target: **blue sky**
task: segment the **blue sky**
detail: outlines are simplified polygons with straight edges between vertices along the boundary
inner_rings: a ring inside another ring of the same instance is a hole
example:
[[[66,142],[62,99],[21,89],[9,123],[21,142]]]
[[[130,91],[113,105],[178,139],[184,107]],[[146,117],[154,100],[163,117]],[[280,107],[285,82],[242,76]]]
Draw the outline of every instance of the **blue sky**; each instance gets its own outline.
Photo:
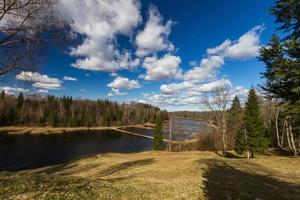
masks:
[[[266,44],[275,30],[274,19],[268,12],[274,1],[269,0],[229,0],[225,1],[215,0],[204,1],[194,0],[152,0],[134,1],[128,0],[106,1],[88,0],[70,4],[69,0],[60,1],[59,10],[62,16],[72,28],[72,34],[76,35],[78,44],[64,48],[57,47],[53,44],[48,45],[47,55],[41,62],[41,67],[37,73],[25,72],[18,74],[11,83],[1,83],[2,88],[23,88],[32,92],[39,92],[45,94],[64,95],[92,99],[109,99],[122,102],[132,100],[150,103],[169,110],[201,110],[200,100],[203,94],[210,92],[217,86],[230,85],[233,96],[237,94],[244,98],[250,86],[263,83],[260,73],[264,71],[264,64],[257,60],[259,46]],[[25,75],[35,77],[28,80]]]

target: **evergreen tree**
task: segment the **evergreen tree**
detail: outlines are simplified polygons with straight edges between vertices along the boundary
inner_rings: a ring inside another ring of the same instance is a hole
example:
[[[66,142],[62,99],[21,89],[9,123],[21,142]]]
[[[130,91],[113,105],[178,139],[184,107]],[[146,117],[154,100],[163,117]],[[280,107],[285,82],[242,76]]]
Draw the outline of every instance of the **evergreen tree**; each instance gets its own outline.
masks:
[[[296,138],[300,136],[300,77],[300,4],[299,0],[277,0],[270,11],[276,18],[276,23],[280,24],[277,29],[284,33],[282,39],[275,35],[273,35],[268,45],[262,48],[260,52],[260,60],[264,62],[266,66],[266,70],[263,74],[263,77],[266,78],[266,83],[262,87],[268,95],[272,98],[278,99],[283,107],[285,118],[290,118],[289,123],[292,127],[290,133],[291,137],[296,136]],[[295,155],[297,154],[296,145],[293,143],[293,151]]]
[[[241,106],[240,101],[237,95],[236,95],[232,102],[231,107],[228,112],[227,129],[227,134],[225,134],[229,137],[228,140],[228,145],[231,150],[233,147],[234,139],[238,132],[241,126],[242,120],[243,110]]]
[[[245,152],[247,153],[247,157],[249,157],[249,145],[247,139],[247,135],[248,137],[245,127],[241,127],[239,131],[235,137],[235,144],[234,148],[235,152],[239,154],[243,154]]]
[[[22,107],[24,103],[24,97],[22,92],[20,92],[17,99],[17,105],[16,106],[19,111]]]
[[[235,144],[235,151],[241,155],[245,150],[248,154],[250,150],[251,156],[255,153],[262,153],[267,150],[270,142],[266,135],[266,134],[263,122],[260,111],[259,99],[254,89],[255,88],[251,88],[249,92],[247,102],[246,101],[245,113],[241,129],[236,137]]]
[[[3,89],[0,96],[1,99],[4,99],[6,94],[5,95],[5,91]]]
[[[154,129],[154,135],[153,146],[153,150],[163,150],[163,140],[162,127],[162,123],[160,119],[161,118],[158,118],[156,124],[156,125]]]

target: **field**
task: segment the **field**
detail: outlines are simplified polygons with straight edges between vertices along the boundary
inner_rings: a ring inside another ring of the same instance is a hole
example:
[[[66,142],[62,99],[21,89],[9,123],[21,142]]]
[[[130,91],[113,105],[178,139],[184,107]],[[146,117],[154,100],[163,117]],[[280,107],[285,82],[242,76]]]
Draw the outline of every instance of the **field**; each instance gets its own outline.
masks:
[[[124,199],[274,199],[300,199],[300,158],[281,156],[260,156],[249,160],[242,158],[224,158],[212,152],[144,152],[132,154],[107,154],[90,157],[64,164],[43,168],[14,172],[0,172],[0,199]]]

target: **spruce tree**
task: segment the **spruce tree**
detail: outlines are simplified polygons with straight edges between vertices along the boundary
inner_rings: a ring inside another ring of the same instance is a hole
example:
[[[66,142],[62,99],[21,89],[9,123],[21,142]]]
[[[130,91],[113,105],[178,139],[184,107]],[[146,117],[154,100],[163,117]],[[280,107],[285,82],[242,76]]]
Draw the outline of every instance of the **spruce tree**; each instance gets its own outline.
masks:
[[[3,89],[0,96],[1,99],[4,99],[6,94],[5,95],[5,91]]]
[[[231,150],[233,147],[234,139],[237,134],[238,133],[241,126],[242,120],[243,110],[240,103],[238,96],[235,96],[235,97],[232,102],[231,107],[228,112],[227,129],[228,142],[228,146]]]
[[[158,118],[156,122],[156,125],[154,129],[154,133],[153,146],[153,150],[163,150],[163,140],[162,127],[162,123],[160,118]]]
[[[19,111],[22,107],[24,102],[24,97],[22,92],[20,92],[17,99],[17,105],[16,106]]]
[[[251,152],[251,157],[255,153],[262,153],[267,150],[270,142],[266,135],[262,117],[261,116],[259,104],[259,99],[254,89],[255,88],[251,88],[249,92],[247,102],[246,101],[245,113],[242,126],[236,138],[235,143],[235,151],[240,154],[247,151],[247,153]]]

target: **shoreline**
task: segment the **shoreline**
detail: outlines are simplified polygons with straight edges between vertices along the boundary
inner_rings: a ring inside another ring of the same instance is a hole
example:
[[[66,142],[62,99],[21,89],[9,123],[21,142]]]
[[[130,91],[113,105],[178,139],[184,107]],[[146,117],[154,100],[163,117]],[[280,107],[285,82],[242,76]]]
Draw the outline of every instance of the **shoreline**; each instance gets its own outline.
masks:
[[[51,134],[60,134],[73,132],[80,131],[87,131],[108,130],[113,130],[131,127],[135,128],[152,129],[154,129],[149,126],[149,124],[141,124],[137,125],[133,125],[115,126],[92,127],[20,127],[14,126],[0,127],[0,134],[4,133],[10,135],[15,135],[30,134],[34,135],[35,134],[46,134],[44,135]]]

